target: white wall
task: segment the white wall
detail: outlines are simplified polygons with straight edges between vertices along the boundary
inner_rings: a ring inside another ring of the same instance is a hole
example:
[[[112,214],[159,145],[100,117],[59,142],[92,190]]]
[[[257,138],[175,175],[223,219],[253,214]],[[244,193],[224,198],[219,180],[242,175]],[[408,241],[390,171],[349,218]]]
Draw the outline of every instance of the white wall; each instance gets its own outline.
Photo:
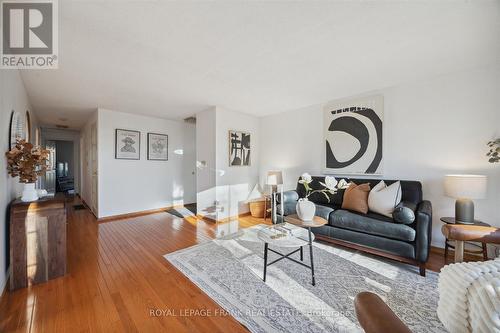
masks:
[[[496,226],[500,226],[500,166],[489,164],[485,156],[486,142],[500,135],[500,67],[495,67],[449,75],[371,92],[366,94],[380,93],[384,95],[384,173],[382,178],[420,180],[423,184],[424,197],[433,203],[433,245],[442,247],[444,240],[440,230],[439,216],[454,216],[454,200],[444,196],[442,186],[443,175],[451,173],[473,173],[489,175],[487,200],[476,200],[476,217]],[[298,176],[305,171],[320,176],[324,160],[322,104],[261,118],[261,134],[260,179],[263,184],[266,172],[273,169],[284,170],[285,189],[295,189]]]
[[[7,258],[9,254],[9,250],[7,247],[8,227],[9,222],[6,220],[7,212],[7,207],[11,200],[20,195],[22,187],[17,178],[12,178],[7,174],[6,167],[6,161],[4,153],[9,149],[9,131],[11,112],[15,110],[23,114],[30,109],[30,114],[32,126],[31,137],[33,142],[35,142],[35,129],[38,125],[37,119],[32,109],[23,83],[17,70],[0,70],[0,145],[1,149],[0,154],[0,165],[1,169],[0,174],[0,293],[2,292],[7,280]]]
[[[248,204],[246,201],[250,192],[259,181],[260,131],[260,123],[259,118],[246,114],[217,107],[216,120],[216,161],[217,169],[221,171],[222,176],[217,177],[217,199],[224,208],[224,211],[219,214],[219,219],[237,216],[249,212]],[[229,166],[229,130],[248,132],[251,134],[251,153],[250,157],[251,161],[251,166]]]
[[[184,203],[195,203],[197,199],[197,190],[196,167],[196,128],[195,124],[185,124],[183,131],[183,154],[182,177],[183,185],[185,189],[190,189],[184,192]],[[175,154],[175,150],[171,152]]]
[[[260,125],[259,118],[220,107],[214,107],[197,114],[196,134],[197,140],[197,161],[206,162],[205,166],[198,168],[197,173],[198,190],[197,199],[198,214],[217,220],[221,220],[247,213],[249,209],[246,201],[250,192],[259,181],[259,139]],[[251,166],[229,166],[229,130],[249,132],[251,136]],[[216,214],[213,210],[215,200],[221,208]]]
[[[81,186],[80,195],[87,205],[91,207],[92,203],[92,170],[91,141],[91,127],[93,124],[97,124],[97,109],[89,118],[87,122],[81,131],[80,142],[80,157],[81,163],[80,163]]]
[[[197,213],[204,216],[208,216],[215,219],[215,215],[207,210],[215,205],[216,197],[215,193],[216,181],[216,107],[199,112],[196,116],[196,163],[200,164],[196,171],[197,205]]]
[[[113,111],[98,108],[98,158],[99,190],[98,217],[103,217],[161,208],[174,205],[192,202],[195,194],[195,188],[185,188],[183,181],[183,160],[188,157],[174,153],[175,150],[183,149],[186,145],[184,131],[189,130],[194,134],[193,125],[178,121],[174,121]],[[141,131],[140,154],[140,160],[123,160],[115,159],[115,132],[117,128]],[[147,160],[147,132],[167,134],[169,141],[168,161],[155,161]]]

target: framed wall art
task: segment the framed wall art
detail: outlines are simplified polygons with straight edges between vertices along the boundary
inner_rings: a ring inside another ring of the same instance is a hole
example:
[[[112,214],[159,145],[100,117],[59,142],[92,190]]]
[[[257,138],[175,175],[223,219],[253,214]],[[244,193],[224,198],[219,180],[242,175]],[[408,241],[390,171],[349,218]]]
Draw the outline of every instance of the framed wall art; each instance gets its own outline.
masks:
[[[325,173],[346,174],[363,174],[382,175],[383,157],[383,118],[384,108],[382,95],[369,96],[330,102],[324,106],[324,125]]]
[[[251,166],[251,149],[250,141],[251,136],[250,133],[230,130],[229,133],[229,166]]]
[[[140,133],[139,131],[120,129],[116,129],[115,136],[115,158],[119,159],[140,160]]]
[[[148,160],[168,161],[168,135],[155,133],[148,133],[147,138],[148,148],[147,152],[147,156]]]

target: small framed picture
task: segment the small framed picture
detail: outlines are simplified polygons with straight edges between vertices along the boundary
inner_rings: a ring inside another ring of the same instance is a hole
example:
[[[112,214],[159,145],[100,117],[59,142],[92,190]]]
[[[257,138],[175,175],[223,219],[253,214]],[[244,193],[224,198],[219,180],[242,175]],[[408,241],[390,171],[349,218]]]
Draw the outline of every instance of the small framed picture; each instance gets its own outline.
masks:
[[[230,130],[229,133],[229,166],[251,166],[251,158],[250,133]]]
[[[168,135],[155,133],[148,133],[147,139],[148,143],[148,150],[147,155],[148,160],[168,161]]]
[[[120,129],[116,129],[115,138],[115,158],[119,159],[140,160],[140,133],[139,131]]]

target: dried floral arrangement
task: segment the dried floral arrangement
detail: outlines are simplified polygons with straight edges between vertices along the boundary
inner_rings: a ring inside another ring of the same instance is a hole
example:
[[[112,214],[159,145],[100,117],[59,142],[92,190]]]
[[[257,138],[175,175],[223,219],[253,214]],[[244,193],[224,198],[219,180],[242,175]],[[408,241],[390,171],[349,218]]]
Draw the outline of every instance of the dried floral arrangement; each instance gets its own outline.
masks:
[[[8,173],[13,177],[19,177],[21,183],[32,183],[36,181],[38,177],[42,175],[46,172],[49,153],[50,152],[39,147],[35,147],[30,143],[24,140],[17,140],[16,144],[10,151],[6,152],[7,162],[8,166],[7,167]]]
[[[489,146],[489,152],[485,155],[489,158],[489,162],[492,163],[496,163],[500,162],[500,138],[496,138],[498,139],[491,141],[487,143],[488,148]]]

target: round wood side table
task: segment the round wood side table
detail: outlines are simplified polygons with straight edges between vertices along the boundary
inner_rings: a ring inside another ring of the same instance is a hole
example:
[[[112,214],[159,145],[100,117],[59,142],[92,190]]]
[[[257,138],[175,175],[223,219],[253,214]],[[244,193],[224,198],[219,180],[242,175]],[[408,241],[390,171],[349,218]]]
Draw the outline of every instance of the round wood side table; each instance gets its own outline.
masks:
[[[468,250],[464,245],[464,253],[475,254],[482,254],[484,260],[488,260],[487,253],[487,248],[486,243],[482,243],[482,241],[480,246],[477,242],[464,242],[469,246]],[[455,217],[441,217],[440,220],[447,224],[460,224],[462,223],[457,223]],[[447,239],[445,239],[445,252],[444,254],[446,260],[449,248],[455,249],[454,244]],[[473,225],[480,226],[488,227],[492,226],[482,221],[476,220],[471,224],[466,225]]]
[[[312,228],[320,227],[325,225],[329,222],[327,220],[318,216],[314,216],[313,221],[304,221],[299,218],[296,214],[285,216],[284,220],[289,223],[300,227],[307,228],[308,232],[308,242],[310,253],[310,257],[312,277],[312,284],[314,287],[315,283],[314,261],[313,258],[313,249],[312,245],[313,235],[311,229]]]

